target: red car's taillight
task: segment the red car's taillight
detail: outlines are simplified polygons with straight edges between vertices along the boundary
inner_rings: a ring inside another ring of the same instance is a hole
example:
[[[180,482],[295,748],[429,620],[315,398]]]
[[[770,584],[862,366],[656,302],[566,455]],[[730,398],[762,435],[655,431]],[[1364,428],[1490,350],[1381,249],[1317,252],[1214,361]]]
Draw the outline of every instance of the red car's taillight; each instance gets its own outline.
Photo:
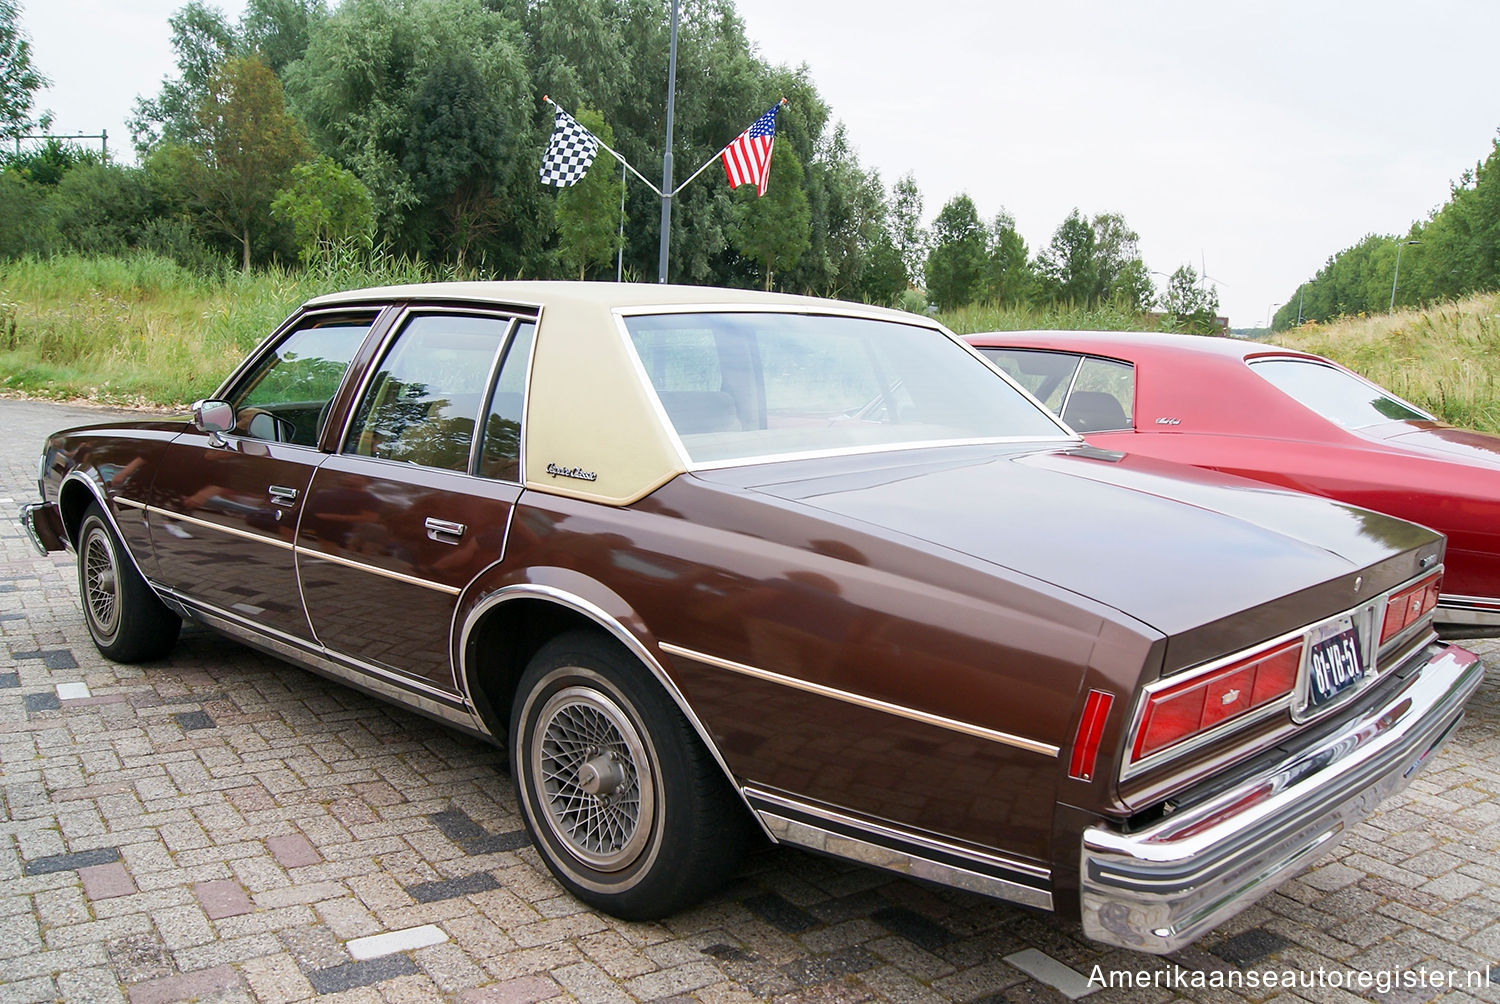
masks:
[[[1150,694],[1146,701],[1132,748],[1132,760],[1136,761],[1252,711],[1294,692],[1303,650],[1303,639],[1297,638],[1277,645],[1220,668]]]
[[[1439,572],[1424,580],[1395,593],[1388,599],[1382,624],[1380,641],[1382,645],[1436,608],[1443,575]]]

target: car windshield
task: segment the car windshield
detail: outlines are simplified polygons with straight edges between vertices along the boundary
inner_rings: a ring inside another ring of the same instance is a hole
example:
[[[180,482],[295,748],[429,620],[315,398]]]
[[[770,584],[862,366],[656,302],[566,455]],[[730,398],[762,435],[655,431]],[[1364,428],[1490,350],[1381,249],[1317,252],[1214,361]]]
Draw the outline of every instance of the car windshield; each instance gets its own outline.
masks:
[[[1293,359],[1263,359],[1250,362],[1253,371],[1297,401],[1333,423],[1348,429],[1356,429],[1392,421],[1430,421],[1433,417],[1393,397],[1374,385],[1344,371],[1317,361]]]
[[[1066,430],[980,360],[939,331],[929,327],[868,318],[757,312],[634,315],[624,320],[640,364],[693,464],[717,463],[794,454],[829,453],[949,442],[1066,438]]]

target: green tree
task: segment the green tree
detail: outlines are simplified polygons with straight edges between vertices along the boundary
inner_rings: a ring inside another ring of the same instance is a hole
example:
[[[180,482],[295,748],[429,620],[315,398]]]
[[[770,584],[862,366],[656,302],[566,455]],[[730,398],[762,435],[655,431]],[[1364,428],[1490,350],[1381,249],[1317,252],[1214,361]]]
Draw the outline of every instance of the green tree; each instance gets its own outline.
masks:
[[[774,274],[779,270],[791,270],[810,245],[810,216],[807,195],[803,187],[804,173],[801,162],[791,145],[778,143],[773,155],[770,179],[764,196],[757,196],[755,190],[746,184],[735,191],[735,214],[729,230],[730,239],[740,254],[762,266],[765,290],[772,289]]]
[[[426,240],[422,244],[462,266],[471,249],[499,227],[504,211],[494,191],[495,180],[504,156],[504,113],[473,59],[466,52],[449,50],[443,53],[422,76],[411,99],[409,138],[401,165],[422,208],[412,216],[421,223]]]
[[[897,180],[892,190],[891,209],[891,239],[901,259],[908,281],[914,281],[922,274],[927,255],[928,236],[921,224],[923,200],[913,174],[909,172]]]
[[[0,260],[10,260],[29,254],[43,255],[52,250],[51,220],[48,213],[46,189],[17,172],[0,170]]]
[[[556,199],[555,216],[559,240],[559,258],[570,267],[576,267],[578,279],[583,280],[589,267],[608,264],[621,244],[619,227],[620,205],[624,182],[618,178],[618,163],[612,155],[601,148],[586,175],[572,186],[559,190]],[[613,131],[598,112],[590,109],[579,109],[575,118],[605,144],[613,147],[615,140]]]
[[[356,176],[326,156],[320,154],[314,160],[295,165],[290,170],[291,184],[277,193],[271,204],[271,214],[292,227],[299,250],[299,259],[306,263],[311,262],[317,255],[346,240],[357,239],[369,245],[373,232],[373,209],[369,192]]]
[[[207,6],[202,0],[192,0],[168,18],[179,77],[164,80],[156,98],[137,98],[133,115],[128,123],[137,152],[144,155],[161,143],[202,142],[200,111],[210,96],[211,82],[226,60],[238,53],[240,47],[233,30],[219,9]]]
[[[24,134],[32,128],[31,110],[35,93],[48,85],[49,81],[32,64],[30,38],[20,25],[21,5],[15,0],[0,0],[0,139],[9,139]]]
[[[1003,209],[996,217],[990,229],[986,284],[986,294],[998,305],[1009,306],[1028,302],[1035,281],[1025,240],[1017,230],[1012,216]]]
[[[87,254],[119,254],[137,245],[154,212],[154,200],[143,171],[137,168],[93,163],[81,165],[68,172],[49,195],[49,208],[60,245]]]
[[[1044,293],[1051,302],[1087,306],[1096,302],[1101,288],[1097,255],[1097,238],[1092,224],[1075,208],[1056,230],[1047,248],[1038,257],[1038,269]]]
[[[240,244],[242,269],[249,270],[256,241],[265,236],[275,224],[270,215],[271,202],[293,166],[313,156],[298,122],[286,112],[280,82],[264,63],[254,56],[231,59],[210,78],[208,91],[199,107],[197,117],[198,142],[191,148],[193,155],[185,178],[194,203],[214,228],[236,240]]]
[[[551,230],[550,207],[535,183],[536,162],[545,140],[539,123],[544,113],[532,99],[518,17],[487,8],[477,0],[430,0],[393,3],[388,0],[347,0],[314,31],[304,56],[285,71],[289,102],[307,124],[314,146],[354,172],[371,192],[379,236],[401,250],[456,257],[484,249],[492,267],[509,275],[535,272]],[[441,68],[451,69],[455,75],[445,81]]]
[[[1192,266],[1185,264],[1174,271],[1159,302],[1160,307],[1168,316],[1171,329],[1201,334],[1213,334],[1219,331],[1217,320],[1219,305],[1217,290],[1207,286]]]
[[[944,205],[933,224],[930,250],[924,267],[929,300],[943,310],[950,310],[973,302],[983,295],[988,252],[987,234],[971,198],[966,194],[960,194]]]

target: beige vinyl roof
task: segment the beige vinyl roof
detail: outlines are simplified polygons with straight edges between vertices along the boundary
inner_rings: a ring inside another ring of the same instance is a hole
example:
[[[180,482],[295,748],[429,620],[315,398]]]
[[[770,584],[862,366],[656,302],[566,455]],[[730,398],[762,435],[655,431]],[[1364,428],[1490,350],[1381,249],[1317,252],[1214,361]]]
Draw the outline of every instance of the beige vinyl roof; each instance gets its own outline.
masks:
[[[379,287],[325,295],[309,301],[309,308],[362,303],[461,303],[502,308],[529,307],[540,310],[523,429],[524,480],[527,488],[619,506],[639,500],[688,468],[618,323],[617,316],[687,308],[775,310],[803,313],[850,312],[936,327],[929,319],[906,312],[809,297],[710,287],[576,282],[458,282]]]

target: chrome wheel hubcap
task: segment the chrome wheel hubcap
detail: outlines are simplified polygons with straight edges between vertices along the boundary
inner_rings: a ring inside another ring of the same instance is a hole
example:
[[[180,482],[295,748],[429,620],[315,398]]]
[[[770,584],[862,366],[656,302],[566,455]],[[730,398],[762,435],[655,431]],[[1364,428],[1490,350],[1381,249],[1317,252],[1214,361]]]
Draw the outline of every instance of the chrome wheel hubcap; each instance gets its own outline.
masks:
[[[117,570],[113,551],[100,528],[93,528],[85,541],[83,559],[85,601],[90,619],[99,633],[107,636],[114,633],[119,617]]]
[[[534,786],[543,803],[541,816],[550,830],[574,856],[599,871],[616,871],[631,865],[649,841],[656,793],[645,742],[628,715],[609,695],[590,687],[569,687],[552,696],[541,710],[532,742],[531,769]]]

